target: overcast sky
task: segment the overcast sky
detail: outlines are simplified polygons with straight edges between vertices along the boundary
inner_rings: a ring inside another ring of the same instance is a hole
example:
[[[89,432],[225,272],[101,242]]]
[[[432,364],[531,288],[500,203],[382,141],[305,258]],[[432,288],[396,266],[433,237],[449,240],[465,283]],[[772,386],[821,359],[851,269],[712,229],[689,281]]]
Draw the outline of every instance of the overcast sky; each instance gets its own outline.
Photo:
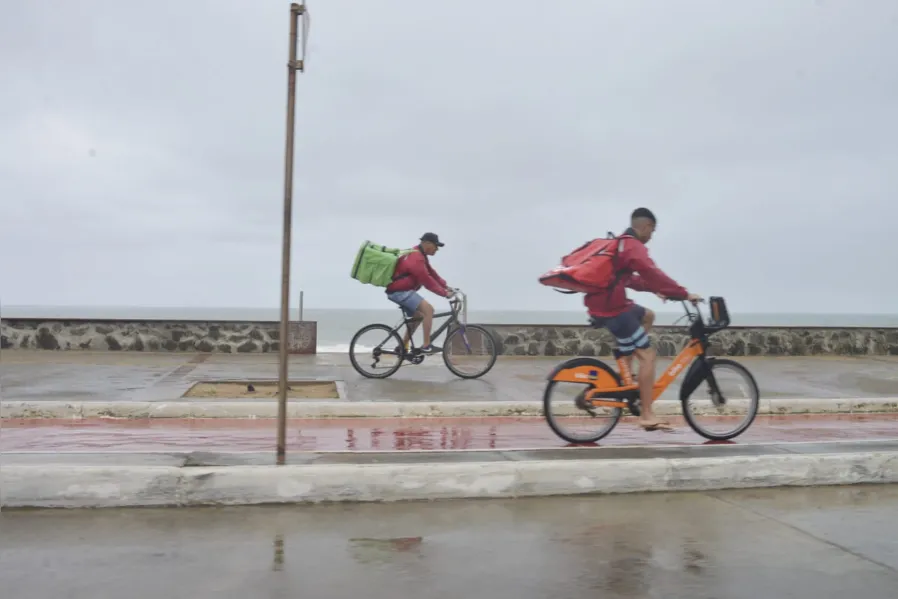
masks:
[[[413,0],[318,0],[312,4],[307,72],[298,76],[292,300],[304,288],[308,307],[388,307],[381,291],[348,278],[355,252],[363,240],[410,247],[424,231],[436,231],[447,245],[431,262],[452,285],[464,288],[480,309],[580,309],[579,298],[556,294],[536,281],[560,256],[589,238],[624,229],[631,209],[645,205],[658,215],[658,232],[648,248],[658,265],[693,292],[724,297],[738,311],[897,312],[898,288],[898,1],[720,0],[481,0],[462,4]],[[279,301],[287,44],[289,2],[277,0],[155,0],[149,4],[114,0],[3,0],[0,16],[0,220],[0,299],[7,305],[277,306]],[[652,296],[630,293],[652,307],[660,305]]]

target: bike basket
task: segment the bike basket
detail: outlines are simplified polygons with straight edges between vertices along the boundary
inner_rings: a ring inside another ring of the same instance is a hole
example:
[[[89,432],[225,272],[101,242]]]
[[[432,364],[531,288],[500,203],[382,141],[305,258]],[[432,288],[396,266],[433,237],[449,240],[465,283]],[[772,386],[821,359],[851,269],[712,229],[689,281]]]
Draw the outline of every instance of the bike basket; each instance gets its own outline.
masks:
[[[727,327],[730,323],[730,318],[726,304],[723,297],[711,297],[709,301],[710,305],[710,325],[714,327]]]

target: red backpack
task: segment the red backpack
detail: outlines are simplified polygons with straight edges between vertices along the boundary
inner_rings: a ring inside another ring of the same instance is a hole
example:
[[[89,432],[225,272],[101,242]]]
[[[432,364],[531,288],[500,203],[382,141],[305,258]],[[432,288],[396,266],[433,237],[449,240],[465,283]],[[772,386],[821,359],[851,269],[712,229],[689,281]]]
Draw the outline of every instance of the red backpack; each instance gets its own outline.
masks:
[[[619,271],[617,257],[623,248],[624,240],[633,236],[627,235],[616,237],[609,233],[609,237],[593,239],[577,248],[562,258],[561,264],[539,277],[539,283],[553,288],[562,293],[594,293],[609,289],[617,282]]]

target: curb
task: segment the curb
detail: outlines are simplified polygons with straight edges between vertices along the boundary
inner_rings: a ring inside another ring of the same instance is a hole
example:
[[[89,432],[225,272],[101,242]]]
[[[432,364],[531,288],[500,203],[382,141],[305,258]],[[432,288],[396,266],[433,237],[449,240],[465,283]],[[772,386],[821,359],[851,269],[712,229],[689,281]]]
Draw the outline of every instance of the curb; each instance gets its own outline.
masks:
[[[0,401],[0,419],[46,419],[116,418],[131,419],[164,418],[277,418],[277,403],[273,401],[225,401],[124,402]],[[543,416],[542,401],[460,401],[456,402],[336,401],[294,401],[288,402],[287,418],[383,418]],[[898,413],[898,397],[874,397],[870,398],[832,398],[760,399],[758,414],[763,415],[887,413]],[[680,401],[662,400],[656,404],[656,413],[665,416],[682,414]],[[724,414],[737,415],[745,413],[747,402],[738,399],[729,404]],[[570,413],[576,413],[575,407],[571,404]]]
[[[0,507],[12,508],[41,507],[89,508],[112,507],[282,504],[333,502],[381,502],[419,500],[492,498],[677,491],[703,491],[736,488],[862,484],[898,482],[898,452],[874,452],[717,457],[604,460],[589,459],[417,464],[413,463],[395,464],[198,467],[138,466],[74,466],[70,464],[10,465],[0,470]]]

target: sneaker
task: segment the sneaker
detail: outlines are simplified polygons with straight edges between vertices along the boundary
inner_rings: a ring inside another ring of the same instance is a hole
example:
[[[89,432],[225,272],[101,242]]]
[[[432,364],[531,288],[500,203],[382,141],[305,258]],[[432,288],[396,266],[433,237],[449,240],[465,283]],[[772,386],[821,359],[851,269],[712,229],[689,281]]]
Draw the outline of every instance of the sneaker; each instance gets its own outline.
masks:
[[[440,351],[441,351],[441,348],[429,344],[420,348],[420,353],[428,355],[431,355]]]

